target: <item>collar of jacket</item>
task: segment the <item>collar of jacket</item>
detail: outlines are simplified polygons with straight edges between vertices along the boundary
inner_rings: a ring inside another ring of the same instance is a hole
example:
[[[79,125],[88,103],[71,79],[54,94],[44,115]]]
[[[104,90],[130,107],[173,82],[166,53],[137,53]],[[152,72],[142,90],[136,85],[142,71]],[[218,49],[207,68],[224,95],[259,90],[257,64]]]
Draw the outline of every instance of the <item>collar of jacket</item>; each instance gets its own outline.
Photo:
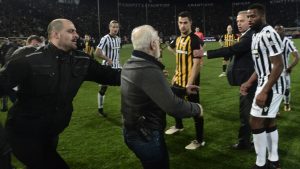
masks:
[[[67,52],[62,50],[58,48],[53,44],[50,42],[49,41],[48,48],[51,52],[52,53],[55,55],[62,57],[70,55],[72,55],[72,51]]]
[[[244,36],[245,34],[251,30],[251,28],[248,28],[245,32],[241,33],[241,36],[240,37]]]
[[[144,59],[151,62],[155,64],[161,68],[163,70],[165,67],[162,63],[155,59],[156,58],[152,56],[147,54],[147,53],[140,51],[134,50],[132,53],[133,56]]]

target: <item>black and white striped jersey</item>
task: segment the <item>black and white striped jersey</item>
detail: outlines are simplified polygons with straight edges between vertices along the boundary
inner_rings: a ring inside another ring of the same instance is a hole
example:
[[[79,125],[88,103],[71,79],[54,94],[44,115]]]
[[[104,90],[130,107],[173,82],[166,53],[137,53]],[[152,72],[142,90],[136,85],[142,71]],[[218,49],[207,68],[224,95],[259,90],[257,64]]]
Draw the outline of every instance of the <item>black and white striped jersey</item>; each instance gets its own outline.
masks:
[[[297,52],[297,50],[295,46],[294,45],[293,40],[292,42],[289,38],[285,37],[284,37],[282,41],[283,41],[283,45],[282,47],[283,53],[282,53],[284,58],[283,63],[284,61],[284,69],[287,69],[289,65],[289,61],[290,53],[293,52]]]
[[[270,57],[278,55],[282,53],[282,41],[280,37],[276,31],[270,26],[265,26],[260,32],[256,33],[253,34],[252,41],[251,49],[252,51],[252,57],[255,64],[255,71],[258,77],[258,86],[262,86],[266,83],[271,72],[273,66],[271,63]],[[282,73],[280,77],[277,82],[278,83],[275,83],[273,87],[273,91],[276,93],[283,94],[285,90],[285,82],[283,74]]]
[[[118,36],[114,37],[108,34],[103,37],[102,37],[98,46],[96,47],[100,49],[101,49],[104,55],[111,59],[113,63],[112,68],[119,68],[123,67],[120,64],[120,50],[121,40]],[[108,65],[107,61],[105,60],[103,60],[102,64],[107,65]]]

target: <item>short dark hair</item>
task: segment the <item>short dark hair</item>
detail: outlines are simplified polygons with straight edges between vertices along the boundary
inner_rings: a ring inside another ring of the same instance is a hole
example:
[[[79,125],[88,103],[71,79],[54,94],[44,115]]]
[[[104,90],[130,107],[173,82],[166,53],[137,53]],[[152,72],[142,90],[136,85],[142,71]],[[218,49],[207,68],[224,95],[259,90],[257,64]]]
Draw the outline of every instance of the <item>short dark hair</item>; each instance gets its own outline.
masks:
[[[275,30],[277,26],[277,30],[278,28],[284,31],[284,26],[280,24],[276,24],[274,27]]]
[[[28,37],[26,41],[28,43],[26,44],[30,44],[33,40],[39,41],[38,42],[42,43],[42,39],[38,36],[36,35],[32,35]]]
[[[186,17],[191,21],[192,21],[192,17],[190,12],[188,11],[183,11],[179,13],[178,17]]]
[[[259,3],[255,3],[251,5],[247,8],[250,10],[255,9],[260,13],[258,14],[265,15],[265,6]]]

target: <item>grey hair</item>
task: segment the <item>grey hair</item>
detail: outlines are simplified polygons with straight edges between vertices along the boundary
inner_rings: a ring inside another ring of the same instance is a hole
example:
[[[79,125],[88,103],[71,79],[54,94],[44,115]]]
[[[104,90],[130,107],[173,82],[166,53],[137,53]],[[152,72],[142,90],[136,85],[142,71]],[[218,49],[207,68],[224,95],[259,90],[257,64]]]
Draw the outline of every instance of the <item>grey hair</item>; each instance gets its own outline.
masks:
[[[145,51],[149,49],[151,41],[152,42],[157,36],[158,38],[158,34],[157,32],[152,26],[148,25],[144,25],[134,28],[131,34],[131,39],[133,46],[134,50],[138,50]]]
[[[247,13],[247,11],[245,10],[241,11],[240,12],[239,10],[238,15],[246,15]]]

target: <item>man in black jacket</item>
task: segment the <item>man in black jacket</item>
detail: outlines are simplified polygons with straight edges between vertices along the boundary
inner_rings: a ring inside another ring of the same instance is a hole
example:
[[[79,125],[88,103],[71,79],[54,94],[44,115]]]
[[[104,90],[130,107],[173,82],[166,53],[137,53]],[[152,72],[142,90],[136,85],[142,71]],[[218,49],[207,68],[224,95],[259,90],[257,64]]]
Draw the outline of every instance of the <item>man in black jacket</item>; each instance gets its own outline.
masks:
[[[157,33],[151,25],[144,25],[133,29],[131,37],[134,49],[132,56],[123,67],[121,79],[121,110],[124,121],[124,140],[127,145],[136,155],[140,160],[144,169],[169,169],[169,158],[164,136],[164,130],[166,126],[166,112],[170,114],[171,116],[179,118],[202,116],[202,108],[200,104],[189,102],[179,98],[172,91],[163,73],[164,66],[158,61],[160,54],[160,41]],[[199,86],[190,84],[186,86],[187,93],[191,94],[191,93],[195,94]]]
[[[247,81],[254,71],[254,65],[251,54],[251,46],[253,31],[249,29],[249,25],[247,15],[247,11],[240,11],[237,16],[237,25],[240,32],[241,36],[238,43],[234,44],[233,46],[221,48],[216,50],[207,50],[207,58],[209,59],[216,58],[224,56],[232,57],[231,64],[233,64],[231,69],[232,71],[229,70],[227,77],[230,84],[235,86],[239,86],[246,81]],[[240,127],[238,137],[239,140],[238,143],[231,146],[235,149],[247,149],[251,147],[251,143],[250,139],[251,133],[251,129],[249,123],[249,118],[251,107],[255,93],[256,85],[253,85],[249,91],[248,95],[240,95],[240,109],[239,107],[240,115]]]
[[[32,35],[28,37],[26,41],[26,46],[22,47],[20,46],[22,45],[16,43],[12,45],[12,46],[8,51],[5,56],[5,63],[7,63],[14,59],[18,59],[19,57],[23,57],[27,55],[28,54],[32,53],[41,45],[42,41],[40,37],[36,35]],[[7,96],[3,96],[2,101],[2,107],[1,111],[7,111],[8,109],[8,98]],[[16,88],[12,90],[8,93],[8,97],[9,96],[11,102],[14,103],[16,100],[16,94],[15,90],[17,90],[17,88]]]
[[[69,169],[68,165],[61,157],[56,150],[59,135],[68,125],[70,121],[73,109],[72,102],[83,81],[92,81],[103,84],[116,85],[120,85],[120,71],[103,66],[84,53],[76,50],[77,46],[76,42],[79,37],[73,23],[66,19],[57,19],[50,22],[48,29],[48,34],[49,44],[39,49],[33,53],[15,60],[12,60],[0,74],[0,94],[4,94],[17,85],[19,89],[17,93],[18,97],[12,108],[9,111],[6,126],[9,142],[16,157],[30,169]]]

